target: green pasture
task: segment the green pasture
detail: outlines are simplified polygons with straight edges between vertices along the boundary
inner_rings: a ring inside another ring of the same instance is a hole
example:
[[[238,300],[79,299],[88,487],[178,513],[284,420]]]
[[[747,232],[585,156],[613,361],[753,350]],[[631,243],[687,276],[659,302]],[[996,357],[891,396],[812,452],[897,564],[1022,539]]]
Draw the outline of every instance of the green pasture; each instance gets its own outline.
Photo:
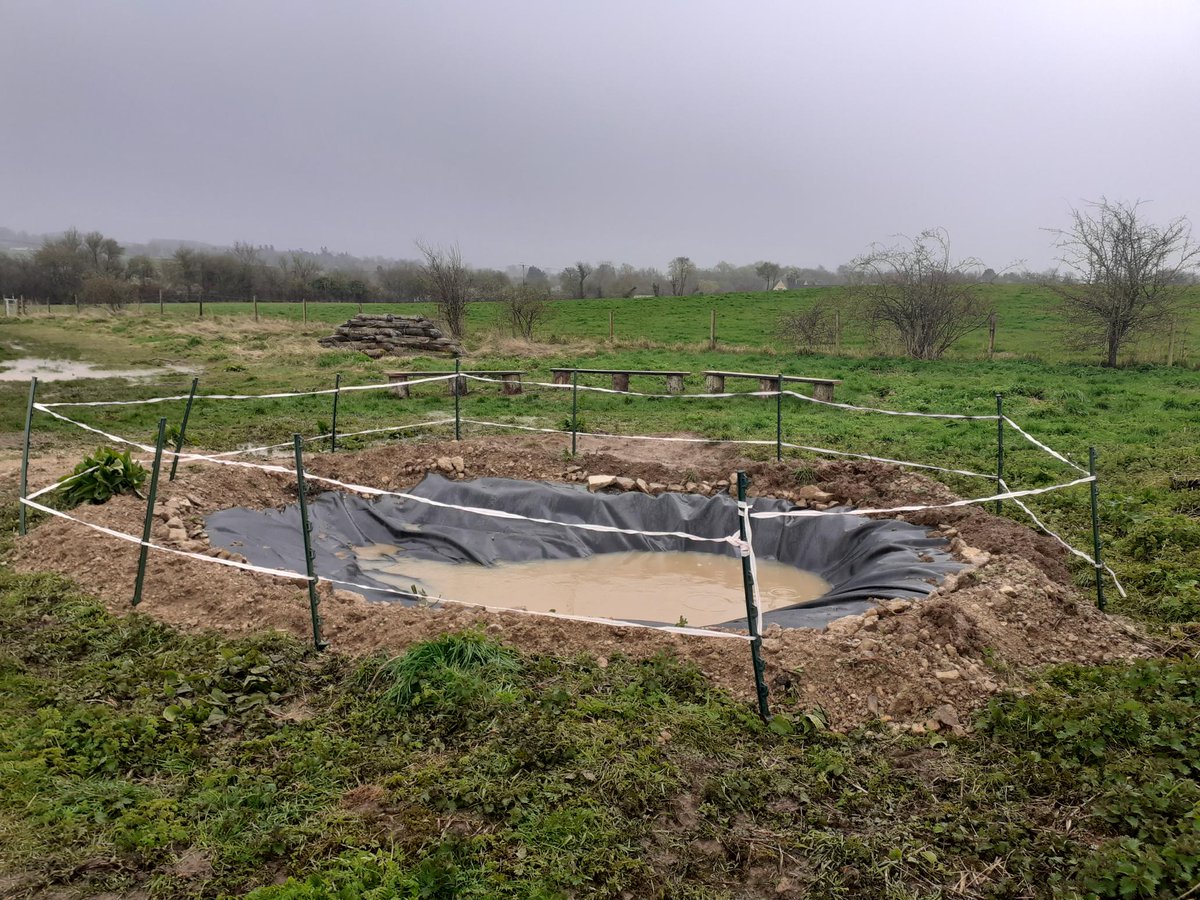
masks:
[[[1200,752],[1192,738],[1200,670],[1194,660],[1146,661],[1121,667],[1049,669],[1026,696],[1000,696],[976,717],[972,736],[896,734],[877,724],[845,736],[825,731],[819,710],[760,722],[749,707],[710,687],[695,669],[662,656],[650,660],[528,657],[471,631],[416,645],[397,660],[320,654],[278,634],[235,640],[184,634],[138,614],[115,618],[56,576],[18,576],[0,571],[0,889],[5,897],[300,898],[700,898],[791,897],[865,898],[1184,897],[1200,875],[1195,809]]]
[[[704,369],[805,374],[842,379],[837,400],[891,410],[991,414],[999,392],[1009,417],[1084,466],[1089,445],[1098,448],[1104,537],[1110,559],[1131,590],[1129,602],[1114,601],[1116,609],[1171,621],[1194,619],[1200,604],[1200,539],[1196,538],[1197,491],[1171,489],[1171,476],[1200,476],[1200,375],[1192,366],[1140,364],[1114,370],[1037,353],[1034,338],[987,361],[967,345],[937,363],[864,355],[798,355],[774,344],[751,349],[786,305],[811,301],[809,296],[749,295],[742,297],[559,302],[544,342],[525,346],[505,338],[494,318],[502,309],[493,303],[472,306],[466,368],[523,368],[527,382],[551,382],[551,366],[687,369],[686,392],[704,391]],[[372,360],[354,351],[322,349],[314,342],[353,310],[352,305],[309,305],[329,322],[287,320],[263,303],[258,324],[243,314],[213,314],[193,320],[172,306],[164,319],[142,312],[0,320],[0,345],[9,353],[86,360],[108,366],[174,366],[187,369],[136,382],[117,379],[46,383],[38,394],[44,402],[134,398],[186,393],[194,371],[204,393],[257,394],[330,388],[339,372],[344,385],[381,383],[393,367],[451,371],[448,359]],[[992,474],[998,442],[993,423],[929,420],[844,411],[787,398],[783,405],[783,438],[792,443]],[[580,391],[578,429],[632,435],[682,434],[711,439],[775,439],[775,403],[753,396],[724,401],[627,397]],[[191,445],[213,451],[287,441],[293,432],[315,437],[332,426],[332,399],[322,396],[295,399],[197,402],[187,433]],[[344,392],[339,403],[339,434],[453,417],[453,401],[442,384],[415,387],[408,401],[384,391]],[[462,418],[539,428],[570,429],[570,391],[528,387],[521,396],[504,397],[496,385],[483,385],[461,400]],[[160,414],[177,425],[184,403],[78,408],[71,415],[130,440],[151,443]],[[1039,487],[1072,479],[1076,474],[1009,431],[1006,437],[1006,474],[1013,488]],[[1091,545],[1086,489],[1078,488],[1034,499],[1034,509],[1080,548]],[[27,384],[0,382],[0,433],[16,434],[22,427]],[[34,453],[64,441],[96,443],[71,427],[39,414],[35,420]],[[706,310],[716,302],[730,309],[717,320],[733,333],[710,352],[705,343],[686,339],[689,328],[708,327]],[[945,476],[959,493],[976,496],[994,492],[991,480]],[[606,341],[609,307],[616,307],[631,333]],[[662,380],[635,376],[632,390],[659,394]],[[1038,329],[1026,310],[1027,334],[1047,342],[1050,328]],[[730,391],[755,391],[755,381],[728,381]],[[1028,292],[1005,289],[1012,303],[1030,303]],[[787,464],[798,465],[814,455],[789,450]],[[341,441],[348,449],[386,436]],[[605,376],[590,376],[580,383],[607,387]],[[465,435],[493,430],[467,422]],[[747,452],[766,458],[774,449],[755,447]],[[451,436],[449,425],[429,433]],[[674,317],[646,310],[672,310]]]
[[[648,342],[657,345],[708,345],[712,311],[717,313],[718,344],[742,348],[770,348],[784,353],[790,349],[779,333],[779,317],[821,303],[840,312],[843,330],[841,352],[854,356],[887,354],[892,348],[871,340],[856,311],[851,290],[834,286],[782,292],[757,292],[707,296],[619,298],[553,301],[534,337],[547,343],[608,340],[611,313],[614,337],[619,343]],[[990,285],[983,288],[997,313],[996,354],[1001,358],[1036,359],[1047,362],[1095,362],[1101,352],[1069,348],[1054,294],[1038,285]],[[359,312],[360,304],[331,302],[261,302],[257,303],[259,321],[285,320],[332,326]],[[201,316],[200,303],[164,303],[147,303],[130,307],[124,315],[160,318],[168,322],[254,315],[252,302],[222,302],[206,302]],[[1174,361],[1184,366],[1200,364],[1200,309],[1199,305],[1176,322]],[[506,330],[505,309],[500,302],[479,302],[469,306],[468,329],[472,335]],[[1123,359],[1127,363],[1163,363],[1168,358],[1169,333],[1147,335],[1131,344]],[[946,355],[950,359],[977,359],[986,357],[988,337],[986,327],[967,335]],[[432,303],[362,303],[363,312],[435,315]],[[78,315],[72,307],[39,307],[35,314],[65,319],[95,315],[90,310]]]
[[[773,337],[777,315],[820,294],[558,303],[532,346],[508,339],[494,304],[472,306],[466,368],[524,368],[527,382],[550,381],[551,366],[688,369],[687,392],[702,392],[705,368],[840,377],[837,400],[880,409],[991,414],[1000,392],[1008,415],[1078,463],[1098,447],[1104,550],[1131,593],[1110,608],[1139,618],[1182,658],[1100,668],[1047,669],[1027,696],[1001,696],[975,718],[973,736],[899,736],[878,725],[845,736],[826,733],[818,711],[761,725],[747,706],[711,689],[695,671],[669,661],[528,658],[469,633],[418,646],[400,660],[354,662],[273,636],[236,641],[182,635],[138,615],[115,620],[57,576],[16,576],[0,567],[0,883],[3,896],[509,897],[638,896],[721,898],[761,895],[869,898],[1064,896],[1142,898],[1191,896],[1200,874],[1195,732],[1198,675],[1189,638],[1200,615],[1200,491],[1183,483],[1200,475],[1200,382],[1194,344],[1182,343],[1170,369],[1145,345],[1137,363],[1112,371],[1059,348],[1046,298],[1033,289],[1004,289],[997,357],[988,362],[979,334],[933,364],[884,356],[848,325],[842,355],[797,355]],[[447,359],[377,360],[315,344],[355,307],[311,304],[307,326],[295,306],[261,304],[257,324],[245,306],[141,308],[114,314],[65,311],[0,321],[0,359],[26,355],[168,370],[151,378],[45,382],[38,395],[48,403],[185,394],[195,373],[203,393],[269,393],[381,382],[390,368],[452,370]],[[996,460],[996,423],[906,418],[828,408],[788,398],[782,408],[785,441],[992,474]],[[583,431],[775,440],[774,399],[639,398],[581,391],[576,425]],[[188,430],[190,445],[216,451],[324,433],[332,423],[332,399],[198,401]],[[383,390],[342,394],[339,433],[452,417],[453,398],[438,384],[415,387],[408,401]],[[462,418],[561,430],[571,424],[570,391],[532,387],[514,398],[487,384],[461,399]],[[94,426],[149,444],[159,415],[178,425],[183,401],[63,410]],[[1045,487],[1076,475],[1008,430],[1005,473],[1013,487]],[[1079,548],[1090,546],[1088,491],[1079,488],[1037,497],[1032,507]],[[0,447],[11,465],[18,452],[28,384],[0,381]],[[100,440],[39,413],[33,449],[82,455]],[[991,478],[944,477],[961,494],[990,494]],[[816,453],[788,451],[784,463],[805,478]],[[709,310],[718,308],[719,349],[707,350]],[[3,507],[0,546],[12,536],[15,504]],[[633,390],[660,393],[661,380],[634,377]],[[1091,567],[1077,564],[1076,579],[1090,590]],[[615,310],[616,340],[607,341],[609,309]],[[781,879],[780,859],[803,883]],[[492,429],[466,422],[467,436]]]

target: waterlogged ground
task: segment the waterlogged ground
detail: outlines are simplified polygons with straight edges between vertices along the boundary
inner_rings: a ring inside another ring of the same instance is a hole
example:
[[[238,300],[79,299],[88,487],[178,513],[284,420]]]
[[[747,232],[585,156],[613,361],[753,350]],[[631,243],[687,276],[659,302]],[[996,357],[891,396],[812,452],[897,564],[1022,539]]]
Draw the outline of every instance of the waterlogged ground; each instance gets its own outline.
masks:
[[[124,370],[106,369],[91,363],[70,360],[21,357],[16,359],[0,362],[0,381],[19,382],[26,384],[35,377],[41,382],[49,382],[114,378],[150,378],[165,373],[167,369],[134,369]]]

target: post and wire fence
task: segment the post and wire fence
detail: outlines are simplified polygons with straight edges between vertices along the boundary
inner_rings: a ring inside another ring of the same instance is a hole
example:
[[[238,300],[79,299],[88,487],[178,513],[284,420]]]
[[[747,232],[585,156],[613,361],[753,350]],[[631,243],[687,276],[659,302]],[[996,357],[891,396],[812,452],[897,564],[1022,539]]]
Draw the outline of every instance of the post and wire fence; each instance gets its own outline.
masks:
[[[36,380],[31,381],[25,423],[20,481],[20,533],[27,533],[26,509],[73,521],[140,547],[133,603],[141,603],[149,550],[162,551],[267,576],[303,581],[307,585],[313,645],[325,649],[317,588],[322,581],[379,592],[378,585],[354,585],[323,577],[315,569],[308,504],[308,482],[372,497],[390,496],[455,509],[483,517],[518,519],[568,528],[726,543],[741,558],[746,606],[746,634],[718,629],[657,625],[591,616],[497,608],[512,612],[625,627],[646,628],[706,637],[742,639],[749,642],[759,709],[764,718],[770,715],[762,654],[762,620],[752,519],[786,516],[885,515],[974,505],[1015,503],[1039,529],[1095,568],[1097,605],[1105,609],[1103,576],[1111,576],[1119,592],[1125,594],[1114,572],[1102,562],[1095,449],[1089,447],[1089,465],[1086,469],[1034,437],[1004,413],[1002,395],[996,394],[996,414],[936,413],[885,409],[819,399],[785,389],[782,373],[774,390],[693,394],[653,394],[581,385],[575,369],[569,384],[528,382],[527,386],[549,391],[571,390],[569,430],[464,417],[462,399],[468,382],[504,386],[504,381],[463,371],[457,360],[453,373],[412,379],[405,387],[449,382],[454,401],[454,417],[402,423],[338,434],[338,414],[342,395],[365,391],[395,391],[395,383],[344,385],[339,372],[331,388],[262,394],[201,394],[195,378],[187,394],[132,400],[38,402]],[[661,532],[521,516],[499,509],[450,505],[407,493],[315,475],[304,470],[303,444],[328,440],[331,453],[337,450],[339,437],[365,437],[429,431],[452,424],[455,441],[462,439],[464,425],[570,436],[570,454],[576,456],[580,437],[772,447],[777,461],[783,461],[785,450],[884,463],[938,473],[995,481],[995,493],[948,502],[851,509],[795,509],[788,511],[756,511],[746,497],[747,481],[744,471],[737,474],[737,529],[720,538],[679,531]],[[299,501],[305,572],[281,570],[165,546],[152,540],[153,515],[167,435],[167,417],[160,417],[155,445],[145,444],[80,420],[87,410],[165,403],[185,403],[172,455],[169,480],[174,480],[179,462],[239,467],[294,477]],[[35,412],[153,457],[147,510],[141,537],[125,534],[55,508],[40,500],[76,475],[29,493],[28,474]],[[785,440],[785,399],[790,403],[807,404],[859,414],[966,422],[996,422],[995,474],[812,445]],[[612,433],[580,430],[580,395],[594,392],[637,399],[737,403],[759,398],[774,400],[776,429],[773,439],[725,439]],[[296,432],[288,442],[216,452],[184,451],[185,434],[194,409],[216,402],[261,401],[326,396],[333,403],[330,433],[306,437]],[[1081,552],[1042,522],[1024,502],[1030,498],[1087,484],[1090,490],[1093,553]],[[1037,451],[1072,469],[1078,478],[1038,488],[1013,489],[1006,480],[1004,430],[1011,429]],[[245,458],[290,447],[294,468]],[[411,601],[424,601],[424,595],[387,588],[381,590]],[[451,598],[437,598],[437,603],[462,603]]]

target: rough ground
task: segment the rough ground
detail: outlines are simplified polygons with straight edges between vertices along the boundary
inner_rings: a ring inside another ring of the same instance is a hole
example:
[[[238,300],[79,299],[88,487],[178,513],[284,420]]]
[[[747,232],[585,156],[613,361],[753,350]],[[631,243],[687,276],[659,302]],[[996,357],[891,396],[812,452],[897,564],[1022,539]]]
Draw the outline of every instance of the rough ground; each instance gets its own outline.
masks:
[[[824,708],[833,727],[847,728],[878,717],[913,729],[959,728],[967,713],[1003,687],[1020,689],[1030,668],[1064,660],[1085,663],[1152,655],[1133,626],[1100,613],[1071,585],[1063,553],[1051,540],[1009,520],[974,507],[918,513],[911,520],[942,531],[968,567],[925,600],[885,602],[867,614],[838,620],[824,630],[772,628],[763,642],[773,702],[780,709]],[[311,456],[312,472],[356,483],[398,489],[415,485],[427,470],[440,468],[463,478],[490,476],[580,481],[590,474],[617,475],[659,484],[695,482],[719,491],[737,467],[749,472],[752,493],[796,499],[811,484],[841,503],[876,505],[954,500],[945,485],[890,466],[861,462],[823,462],[804,467],[744,460],[731,448],[588,438],[574,463],[564,462],[560,443],[532,436],[470,439],[460,442],[403,442],[356,453]],[[356,594],[322,588],[325,636],[338,653],[401,652],[408,644],[477,624],[504,640],[537,653],[646,656],[666,650],[693,661],[714,681],[741,696],[753,696],[749,654],[745,643],[462,608],[407,608],[367,601]],[[233,635],[272,627],[310,636],[307,596],[302,585],[173,554],[151,553],[142,612],[188,629],[214,628]],[[230,466],[182,465],[178,481],[162,484],[155,542],[199,552],[207,551],[202,517],[225,506],[277,506],[295,500],[294,483],[285,476]],[[137,547],[65,520],[45,520],[15,546],[15,565],[25,571],[62,571],[99,596],[116,612],[127,611],[136,567]],[[138,535],[145,504],[133,497],[120,497],[102,506],[79,508],[76,516]],[[66,458],[44,457],[35,463],[31,487],[68,473]]]

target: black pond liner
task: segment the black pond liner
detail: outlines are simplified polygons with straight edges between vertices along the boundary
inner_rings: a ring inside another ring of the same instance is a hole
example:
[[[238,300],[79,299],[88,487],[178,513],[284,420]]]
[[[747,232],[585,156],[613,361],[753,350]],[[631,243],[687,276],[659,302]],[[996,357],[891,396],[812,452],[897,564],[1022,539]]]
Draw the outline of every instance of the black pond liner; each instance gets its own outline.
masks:
[[[580,558],[611,552],[669,550],[737,555],[731,544],[600,532],[491,517],[385,496],[369,500],[341,491],[326,491],[310,499],[316,573],[330,579],[380,587],[378,591],[361,591],[372,599],[410,604],[416,602],[387,592],[388,585],[361,571],[353,554],[354,548],[389,543],[415,558],[485,566],[506,562]],[[752,520],[755,554],[818,574],[832,586],[822,597],[763,614],[764,623],[790,627],[821,627],[832,619],[863,612],[879,599],[925,597],[945,575],[961,568],[943,540],[929,537],[925,528],[890,519],[871,519],[851,514]],[[670,493],[653,496],[639,493],[591,494],[579,486],[493,478],[458,482],[430,474],[410,492],[417,496],[459,506],[482,507],[568,523],[588,523],[651,531],[680,531],[707,537],[723,537],[737,532],[736,502],[730,497]],[[305,571],[298,505],[258,511],[233,507],[210,514],[206,522],[211,545],[242,554],[253,564],[301,572]],[[752,498],[753,511],[789,510],[794,504],[770,498]],[[745,617],[722,624],[745,628]]]

